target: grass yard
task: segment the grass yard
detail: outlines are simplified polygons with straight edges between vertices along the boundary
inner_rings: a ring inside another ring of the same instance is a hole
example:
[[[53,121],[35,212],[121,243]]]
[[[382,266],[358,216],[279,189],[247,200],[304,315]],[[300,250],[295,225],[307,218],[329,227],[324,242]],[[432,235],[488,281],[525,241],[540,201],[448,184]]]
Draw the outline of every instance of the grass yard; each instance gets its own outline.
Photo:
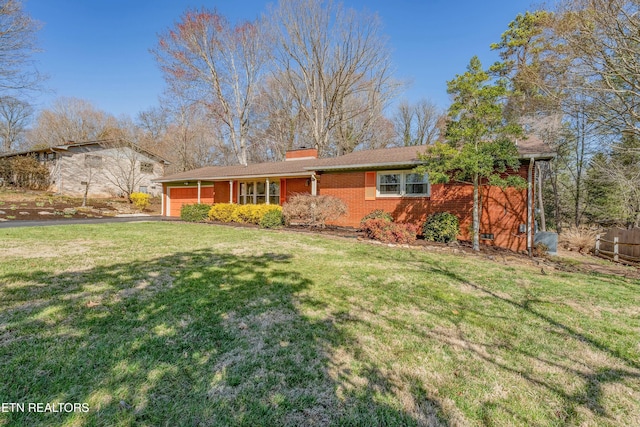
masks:
[[[557,425],[617,426],[640,425],[640,281],[616,276],[551,271],[543,275],[538,267],[513,267],[478,256],[438,254],[297,233],[179,223],[133,223],[0,230],[0,403],[23,403],[26,411],[0,412],[0,425],[268,426],[293,425],[389,426],[434,425],[538,426]],[[29,412],[28,403],[87,403],[89,412]]]

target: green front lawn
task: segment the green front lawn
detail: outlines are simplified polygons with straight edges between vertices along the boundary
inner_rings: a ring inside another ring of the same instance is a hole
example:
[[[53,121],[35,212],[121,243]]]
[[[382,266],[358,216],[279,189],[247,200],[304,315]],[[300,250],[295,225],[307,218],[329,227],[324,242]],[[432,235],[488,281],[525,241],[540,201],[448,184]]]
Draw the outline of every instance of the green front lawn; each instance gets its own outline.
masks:
[[[0,403],[23,403],[26,411],[0,412],[0,425],[140,425],[144,426],[323,425],[640,425],[640,282],[619,277],[549,271],[543,276],[539,267],[506,265],[479,256],[439,254],[295,233],[180,223],[132,223],[0,230]],[[29,412],[28,403],[87,403],[89,412]]]

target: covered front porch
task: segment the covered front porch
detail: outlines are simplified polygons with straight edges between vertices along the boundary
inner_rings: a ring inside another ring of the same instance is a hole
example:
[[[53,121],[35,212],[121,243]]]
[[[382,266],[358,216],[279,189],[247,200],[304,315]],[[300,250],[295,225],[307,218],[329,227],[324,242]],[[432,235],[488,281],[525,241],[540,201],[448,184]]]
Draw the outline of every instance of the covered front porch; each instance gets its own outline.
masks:
[[[188,204],[203,203],[210,204],[221,203],[244,204],[269,204],[282,205],[293,194],[305,193],[316,195],[318,191],[317,180],[315,173],[309,173],[286,176],[243,176],[230,179],[164,182],[162,200],[162,216],[179,217],[182,206]]]

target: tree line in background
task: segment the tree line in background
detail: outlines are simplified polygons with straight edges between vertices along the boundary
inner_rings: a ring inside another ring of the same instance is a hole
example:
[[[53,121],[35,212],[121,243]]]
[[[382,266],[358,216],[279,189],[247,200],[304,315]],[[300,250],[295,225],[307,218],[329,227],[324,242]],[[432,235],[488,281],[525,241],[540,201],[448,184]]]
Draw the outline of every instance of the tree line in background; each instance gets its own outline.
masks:
[[[553,11],[542,10],[517,16],[499,42],[491,46],[501,54],[503,62],[493,69],[496,73],[510,80],[512,91],[505,108],[506,114],[522,124],[526,132],[535,134],[551,145],[558,153],[556,161],[539,166],[539,192],[546,202],[540,212],[543,227],[547,223],[559,230],[564,226],[585,224],[640,226],[640,4],[635,0],[562,0]]]
[[[10,46],[0,37],[0,142],[4,150],[106,138],[124,138],[169,159],[177,172],[211,164],[242,164],[283,159],[286,150],[305,146],[318,148],[322,156],[337,156],[359,149],[429,144],[448,138],[454,145],[464,138],[460,101],[455,99],[446,116],[428,101],[396,101],[405,84],[395,78],[387,44],[377,16],[319,0],[282,0],[258,20],[233,24],[217,12],[204,9],[186,11],[172,28],[160,35],[152,51],[168,84],[159,106],[140,113],[135,119],[114,117],[79,99],[61,98],[34,118],[26,93],[39,87],[42,76],[28,72],[37,24],[24,15],[17,0],[0,0],[0,28],[23,28],[10,37],[20,41]],[[515,124],[546,142],[558,153],[556,161],[537,165],[538,220],[543,229],[588,223],[640,225],[640,37],[639,2],[628,0],[561,0],[553,9],[519,14],[493,46],[502,59],[487,70],[475,69],[474,74],[487,73],[495,87],[504,88],[497,99],[502,117],[500,130]],[[473,111],[469,109],[469,120],[467,130],[473,125]],[[454,97],[465,91],[449,88]],[[490,130],[483,138],[496,139]]]

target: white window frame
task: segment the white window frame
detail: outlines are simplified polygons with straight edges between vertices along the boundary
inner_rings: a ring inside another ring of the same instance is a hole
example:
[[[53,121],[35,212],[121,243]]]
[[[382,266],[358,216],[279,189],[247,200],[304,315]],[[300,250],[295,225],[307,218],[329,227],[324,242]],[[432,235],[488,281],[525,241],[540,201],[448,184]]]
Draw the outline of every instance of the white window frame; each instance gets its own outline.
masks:
[[[430,197],[431,193],[431,186],[427,174],[427,182],[426,180],[427,188],[427,193],[421,193],[415,194],[406,192],[407,179],[407,175],[416,174],[412,171],[402,170],[391,170],[387,171],[378,171],[376,174],[376,198],[387,198],[410,197]],[[400,175],[400,192],[392,194],[383,194],[380,192],[381,178],[384,175]]]
[[[279,206],[280,200],[280,180],[275,180],[271,181],[268,179],[263,180],[257,180],[241,181],[238,187],[238,204],[258,204],[257,201],[258,196],[265,198],[265,204],[270,204],[270,198],[277,198]],[[262,195],[257,193],[257,186],[259,182],[265,185],[265,191]],[[270,194],[270,184],[277,184],[278,188],[278,194]],[[249,194],[246,192],[249,184],[253,185],[253,193]]]

